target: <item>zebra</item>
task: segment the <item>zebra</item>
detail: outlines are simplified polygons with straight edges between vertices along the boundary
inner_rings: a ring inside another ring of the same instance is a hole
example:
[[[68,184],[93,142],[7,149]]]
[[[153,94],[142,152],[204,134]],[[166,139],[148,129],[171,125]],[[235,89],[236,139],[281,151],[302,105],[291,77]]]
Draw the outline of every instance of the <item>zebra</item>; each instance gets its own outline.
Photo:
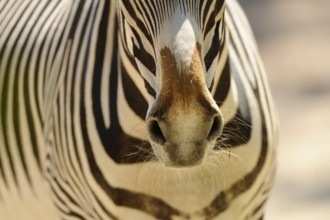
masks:
[[[88,220],[141,220],[215,219],[220,220],[263,219],[265,204],[273,186],[275,168],[275,151],[277,136],[277,119],[264,70],[250,27],[237,1],[233,0],[65,0],[40,1],[18,0],[0,1],[0,220],[34,219],[65,220],[81,219]]]

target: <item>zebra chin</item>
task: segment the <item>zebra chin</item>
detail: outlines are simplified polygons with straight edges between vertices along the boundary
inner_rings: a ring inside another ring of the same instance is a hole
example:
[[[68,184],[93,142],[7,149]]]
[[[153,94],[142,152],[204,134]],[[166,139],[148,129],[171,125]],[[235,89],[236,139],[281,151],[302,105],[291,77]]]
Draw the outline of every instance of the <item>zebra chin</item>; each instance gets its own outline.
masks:
[[[155,143],[151,141],[151,145],[156,156],[166,167],[179,169],[182,168],[189,168],[198,166],[203,164],[206,160],[210,152],[214,147],[214,143],[208,144],[208,145],[196,143],[190,143],[185,146],[177,147],[179,146],[172,145],[168,143],[164,145],[160,145]],[[186,152],[179,152],[183,149],[190,149]]]

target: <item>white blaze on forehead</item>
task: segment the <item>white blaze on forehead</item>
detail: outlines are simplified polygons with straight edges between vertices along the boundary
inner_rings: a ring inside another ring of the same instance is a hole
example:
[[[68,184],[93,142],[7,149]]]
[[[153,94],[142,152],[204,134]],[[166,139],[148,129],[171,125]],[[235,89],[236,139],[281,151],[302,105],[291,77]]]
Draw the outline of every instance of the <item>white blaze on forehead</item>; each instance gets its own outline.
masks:
[[[188,14],[184,15],[178,8],[175,13],[162,25],[160,34],[158,40],[161,49],[165,47],[170,48],[176,59],[178,66],[184,68],[190,66],[192,58],[196,48],[196,43],[201,44],[201,34],[198,26],[195,21],[195,19]]]
[[[190,63],[194,52],[196,47],[196,40],[194,30],[189,20],[185,19],[187,20],[183,21],[182,25],[178,33],[173,33],[177,35],[175,35],[173,41],[172,49],[176,59],[180,63],[182,62],[183,65],[190,66]]]

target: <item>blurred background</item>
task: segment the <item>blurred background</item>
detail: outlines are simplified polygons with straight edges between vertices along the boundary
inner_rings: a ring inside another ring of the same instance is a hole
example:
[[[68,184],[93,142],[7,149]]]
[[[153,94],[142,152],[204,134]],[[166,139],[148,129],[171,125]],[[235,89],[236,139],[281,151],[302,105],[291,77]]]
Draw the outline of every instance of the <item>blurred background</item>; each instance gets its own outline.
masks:
[[[278,165],[277,178],[272,197],[267,206],[266,220],[330,220],[330,214],[330,0],[240,0],[253,28],[266,69],[275,101],[277,105],[281,125],[280,136],[280,143],[278,151]]]

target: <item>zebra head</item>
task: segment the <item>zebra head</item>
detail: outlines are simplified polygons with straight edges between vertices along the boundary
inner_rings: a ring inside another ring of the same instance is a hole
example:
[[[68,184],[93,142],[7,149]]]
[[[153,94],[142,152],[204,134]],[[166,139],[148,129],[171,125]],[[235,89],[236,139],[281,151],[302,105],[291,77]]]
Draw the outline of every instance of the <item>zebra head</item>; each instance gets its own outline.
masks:
[[[146,87],[150,96],[149,107],[146,117],[146,123],[152,148],[159,160],[169,167],[186,167],[200,165],[212,150],[221,134],[223,126],[223,119],[220,109],[210,93],[210,89],[215,73],[220,54],[220,49],[224,36],[223,18],[224,2],[216,0],[119,0],[118,3],[122,42],[126,52],[135,60],[138,70],[144,79]]]

